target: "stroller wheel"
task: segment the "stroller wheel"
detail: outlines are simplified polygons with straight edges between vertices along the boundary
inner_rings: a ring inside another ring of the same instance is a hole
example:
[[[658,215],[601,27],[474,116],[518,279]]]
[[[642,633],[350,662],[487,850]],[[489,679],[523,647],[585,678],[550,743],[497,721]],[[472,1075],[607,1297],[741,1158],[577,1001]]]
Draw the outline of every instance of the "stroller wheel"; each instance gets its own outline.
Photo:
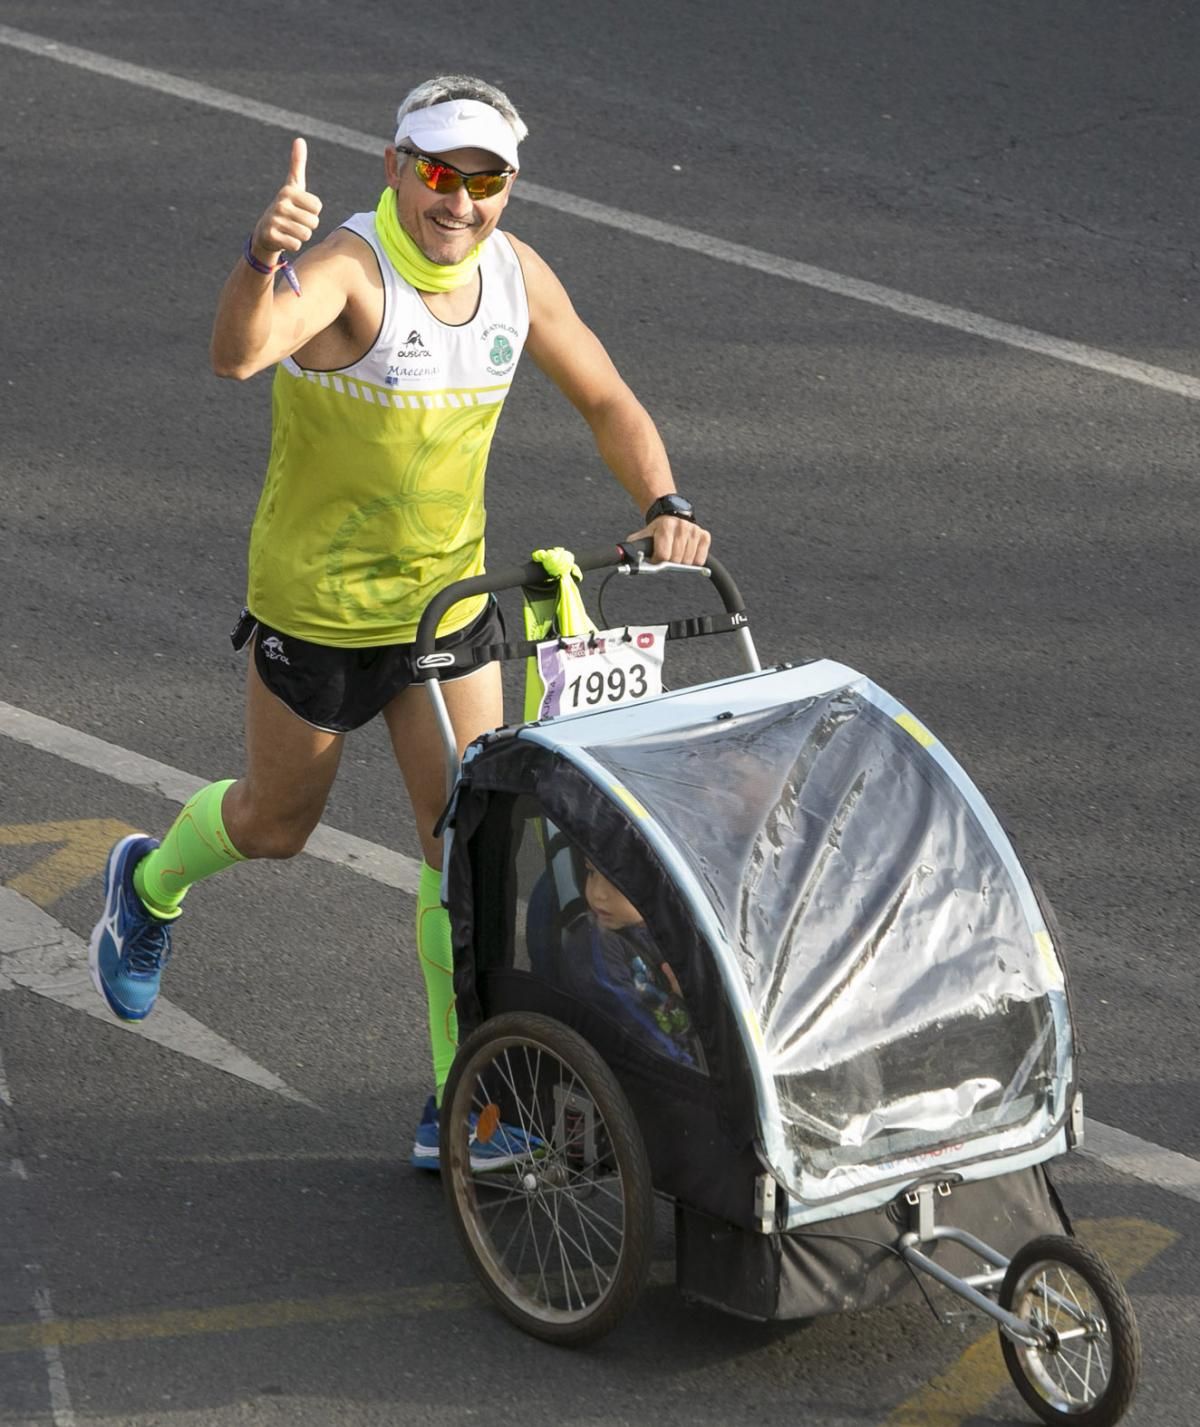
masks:
[[[526,1332],[559,1345],[580,1345],[608,1333],[631,1307],[645,1283],[653,1245],[653,1191],[645,1148],[629,1103],[608,1066],[585,1039],[557,1021],[539,1014],[512,1012],[489,1019],[460,1046],[442,1101],[442,1166],[445,1191],[457,1232],[478,1277],[502,1313]],[[494,1161],[483,1166],[490,1145]],[[495,1155],[495,1145],[513,1152]]]
[[[1049,1333],[1051,1341],[1047,1347],[1029,1347],[1000,1334],[1006,1367],[1023,1398],[1045,1423],[1069,1422],[1077,1427],[1108,1427],[1121,1419],[1133,1399],[1140,1368],[1140,1339],[1132,1306],[1122,1285],[1100,1254],[1067,1236],[1042,1236],[1023,1246],[1010,1261],[999,1295],[1000,1306]]]

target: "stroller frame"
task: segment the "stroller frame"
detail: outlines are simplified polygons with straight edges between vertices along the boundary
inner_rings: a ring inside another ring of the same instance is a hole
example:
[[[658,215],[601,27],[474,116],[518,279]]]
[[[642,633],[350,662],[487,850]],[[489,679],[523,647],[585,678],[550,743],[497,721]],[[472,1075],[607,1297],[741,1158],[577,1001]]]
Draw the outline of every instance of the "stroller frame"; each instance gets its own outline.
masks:
[[[957,1170],[916,1177],[895,1189],[887,1211],[897,1230],[885,1248],[915,1276],[930,1278],[996,1322],[1012,1380],[1028,1404],[1045,1422],[1073,1421],[1083,1427],[1106,1427],[1122,1417],[1134,1395],[1141,1357],[1136,1322],[1124,1288],[1099,1256],[1065,1233],[1039,1234],[1008,1255],[964,1227],[938,1222],[938,1209],[968,1177],[976,1187],[1009,1171],[1042,1174],[1042,1161],[1082,1141],[1082,1101],[1077,1091],[1071,1098],[1068,1121],[1049,1141],[976,1173],[965,1175]],[[599,1118],[588,1120],[586,1142],[593,1182],[612,1164],[648,1202],[652,1192],[646,1160],[624,1142],[636,1140],[636,1119],[613,1076],[587,1041],[568,1028],[543,1025],[544,1017],[505,1013],[480,1025],[461,1047],[447,1088],[444,1163],[447,1200],[472,1267],[501,1311],[524,1330],[561,1345],[585,1344],[610,1330],[635,1299],[648,1268],[651,1239],[647,1204],[634,1207],[623,1222],[635,1243],[608,1280],[574,1306],[568,1284],[565,1310],[539,1301],[549,1291],[546,1265],[540,1264],[542,1283],[531,1292],[525,1278],[508,1272],[473,1222],[487,1194],[470,1168],[466,1114],[458,1115],[464,1085],[490,1050],[489,1036],[502,1035],[506,1046],[525,1036],[541,1055],[544,1040],[558,1059],[587,1067],[573,1104],[594,1104]],[[545,581],[539,564],[452,584],[435,596],[424,612],[416,639],[416,666],[424,676],[445,751],[448,804],[439,827],[452,839],[460,775],[478,749],[473,745],[462,762],[438,677],[456,658],[434,648],[435,631],[444,613],[459,600]],[[618,545],[578,558],[580,570],[614,569],[627,577],[678,571],[711,579],[726,612],[695,632],[735,632],[748,674],[762,671],[738,588],[715,558],[705,568],[648,562],[651,541]],[[758,1235],[789,1238],[788,1197],[776,1174],[766,1168],[755,1176],[752,1221]],[[984,1265],[977,1271],[958,1275],[932,1257],[941,1243],[955,1244]],[[517,1191],[533,1194],[535,1179],[550,1177],[548,1151],[541,1162],[515,1166]],[[503,658],[527,657],[534,647],[527,643],[493,651]],[[701,1288],[689,1295],[737,1311],[746,1311]],[[680,1287],[689,1294],[683,1248],[678,1249]],[[795,1316],[750,1310],[749,1317]]]

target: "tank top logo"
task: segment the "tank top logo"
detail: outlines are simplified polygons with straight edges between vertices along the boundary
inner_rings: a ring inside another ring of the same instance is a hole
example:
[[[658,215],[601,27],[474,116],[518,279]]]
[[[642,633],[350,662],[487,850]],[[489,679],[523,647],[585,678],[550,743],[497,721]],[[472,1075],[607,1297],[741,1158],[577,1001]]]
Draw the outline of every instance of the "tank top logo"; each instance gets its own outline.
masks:
[[[512,340],[518,337],[515,327],[505,323],[495,323],[488,326],[482,334],[483,341],[489,344],[487,371],[493,376],[509,376],[516,359],[516,352]]]
[[[414,380],[438,375],[440,366],[434,361],[430,361],[432,355],[419,331],[413,328],[395,354],[397,361],[388,365],[385,384],[394,387],[400,385],[402,380]]]

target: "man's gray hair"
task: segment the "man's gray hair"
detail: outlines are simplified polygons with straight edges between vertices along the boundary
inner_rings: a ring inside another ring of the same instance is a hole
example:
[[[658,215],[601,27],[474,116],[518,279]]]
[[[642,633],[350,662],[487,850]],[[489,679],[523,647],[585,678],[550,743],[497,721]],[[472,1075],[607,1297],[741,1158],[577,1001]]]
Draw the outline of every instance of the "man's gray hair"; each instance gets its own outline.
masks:
[[[475,100],[486,104],[497,110],[510,125],[518,142],[522,142],[529,132],[515,107],[502,91],[480,79],[464,75],[443,75],[428,80],[415,87],[402,101],[396,114],[396,131],[401,133],[405,118],[413,111],[451,100]]]

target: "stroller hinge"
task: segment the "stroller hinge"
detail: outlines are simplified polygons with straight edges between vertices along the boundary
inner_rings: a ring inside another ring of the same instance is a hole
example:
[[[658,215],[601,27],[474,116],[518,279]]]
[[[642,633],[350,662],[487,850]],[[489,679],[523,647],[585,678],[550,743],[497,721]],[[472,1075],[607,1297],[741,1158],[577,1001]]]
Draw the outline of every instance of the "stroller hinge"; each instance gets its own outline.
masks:
[[[936,1219],[935,1212],[935,1198],[948,1198],[952,1192],[952,1185],[946,1181],[930,1181],[915,1186],[904,1194],[905,1203],[917,1212],[910,1216],[910,1220],[920,1241],[928,1241],[934,1237]]]
[[[775,1232],[777,1225],[776,1202],[776,1182],[773,1176],[767,1173],[760,1173],[754,1180],[754,1209],[755,1219],[759,1232],[766,1234]]]

